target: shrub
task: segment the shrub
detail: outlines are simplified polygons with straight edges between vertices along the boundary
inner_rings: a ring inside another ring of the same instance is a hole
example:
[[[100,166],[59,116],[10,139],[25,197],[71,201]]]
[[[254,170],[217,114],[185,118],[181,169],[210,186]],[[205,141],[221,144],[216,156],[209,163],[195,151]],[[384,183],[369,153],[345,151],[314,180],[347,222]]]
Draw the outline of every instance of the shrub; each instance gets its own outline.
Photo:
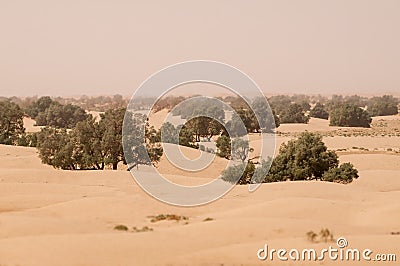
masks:
[[[151,218],[150,222],[154,223],[159,221],[168,220],[173,220],[177,222],[178,222],[182,220],[188,220],[189,218],[185,216],[182,216],[174,214],[158,214],[160,215],[152,216],[148,216],[148,218]]]
[[[355,169],[351,163],[344,163],[338,167],[334,167],[325,172],[321,179],[321,180],[331,182],[343,183],[344,184],[350,183],[355,179],[359,177],[357,169]]]
[[[114,230],[123,231],[128,231],[129,229],[127,226],[123,225],[116,225],[114,228]]]

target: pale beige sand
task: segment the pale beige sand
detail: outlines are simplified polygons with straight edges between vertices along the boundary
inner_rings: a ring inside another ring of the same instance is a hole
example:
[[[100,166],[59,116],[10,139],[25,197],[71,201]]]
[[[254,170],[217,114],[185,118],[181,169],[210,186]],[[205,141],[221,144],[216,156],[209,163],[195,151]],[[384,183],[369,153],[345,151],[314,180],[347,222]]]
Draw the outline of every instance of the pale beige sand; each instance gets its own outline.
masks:
[[[281,124],[277,129],[277,131],[284,133],[291,132],[302,132],[307,130],[310,131],[322,131],[320,132],[329,131],[333,131],[339,129],[339,127],[333,127],[329,126],[329,120],[320,119],[316,118],[310,118],[310,120],[308,124]]]
[[[42,127],[40,126],[36,126],[36,121],[28,117],[24,117],[23,119],[23,123],[27,133],[33,133],[38,132],[40,131]]]
[[[315,263],[305,262],[258,261],[255,253],[267,243],[271,248],[310,248],[321,249],[331,245],[336,248],[335,243],[310,243],[306,237],[306,232],[313,230],[317,232],[324,227],[334,232],[334,238],[345,236],[353,248],[369,248],[378,253],[396,253],[399,261],[400,236],[390,232],[400,232],[400,156],[386,152],[372,154],[351,150],[340,156],[340,162],[352,162],[360,171],[360,178],[349,185],[319,182],[288,182],[264,184],[254,193],[249,193],[247,186],[238,186],[221,199],[213,203],[196,208],[176,207],[164,204],[154,199],[141,190],[127,171],[61,171],[41,164],[34,148],[0,146],[0,265],[159,265],[336,265],[340,263],[327,260]],[[218,157],[206,174],[188,174],[171,167],[164,156],[158,166],[160,171],[171,181],[188,185],[195,185],[209,181],[221,171],[226,161]],[[357,145],[371,148],[399,147],[399,138],[346,137],[326,137],[325,140],[329,148],[343,148]],[[151,223],[148,216],[164,213],[189,216],[188,223],[171,221]],[[148,226],[155,231],[138,233],[114,231],[113,226],[123,224],[130,228]],[[190,158],[199,157],[200,151],[183,148],[183,152]],[[257,147],[258,135],[250,135],[251,146]],[[374,262],[347,263],[343,265],[375,265]],[[278,144],[287,141],[290,137],[278,137]],[[214,220],[204,222],[209,217]]]
[[[166,205],[148,196],[137,186],[127,171],[60,171],[41,164],[33,148],[0,146],[0,226],[0,265],[222,265],[254,265],[259,263],[255,252],[266,243],[275,248],[323,248],[328,245],[323,243],[313,244],[307,241],[305,234],[310,230],[318,231],[325,226],[333,231],[335,237],[345,236],[353,247],[374,249],[378,252],[397,252],[400,244],[400,237],[389,233],[400,231],[400,169],[398,155],[348,155],[341,157],[341,161],[352,161],[360,170],[360,179],[349,185],[343,185],[318,182],[288,182],[262,185],[255,193],[247,193],[247,186],[239,186],[217,202],[196,208],[183,208]],[[151,223],[146,216],[168,213],[189,216],[189,223],[169,221]],[[155,231],[139,233],[114,231],[113,227],[118,224],[124,224],[130,227],[151,226]],[[196,184],[198,178],[190,176],[185,177],[172,174],[167,177],[178,181],[183,178],[187,184]],[[202,222],[206,217],[214,218],[213,222]],[[326,261],[321,265],[336,265],[332,262]],[[311,263],[303,262],[298,265],[308,265]],[[278,265],[294,265],[288,262]]]

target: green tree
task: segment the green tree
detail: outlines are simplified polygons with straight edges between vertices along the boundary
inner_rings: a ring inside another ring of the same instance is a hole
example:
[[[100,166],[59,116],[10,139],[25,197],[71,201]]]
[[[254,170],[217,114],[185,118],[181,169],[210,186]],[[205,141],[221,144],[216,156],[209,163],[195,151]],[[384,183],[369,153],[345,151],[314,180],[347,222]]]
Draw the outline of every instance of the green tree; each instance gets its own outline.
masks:
[[[331,112],[330,115],[330,126],[353,127],[364,127],[369,128],[372,120],[368,112],[360,108],[355,105],[349,104],[337,105]]]
[[[267,108],[267,104],[266,99],[258,97],[252,101],[251,106],[251,115],[249,115],[250,119],[253,121],[252,124],[256,132],[262,131],[271,132],[273,128],[274,129],[278,127],[279,127],[279,119],[271,109]],[[259,115],[259,121],[253,112],[253,111],[257,114]],[[248,132],[254,132],[254,130],[250,131]]]
[[[232,141],[232,159],[236,160],[240,160],[243,162],[246,160],[249,154],[249,152],[252,152],[253,150],[254,149],[250,148],[249,143],[247,140],[242,140],[244,139],[237,138]]]
[[[79,169],[80,164],[81,160],[81,152],[77,150],[75,145],[71,138],[66,129],[57,129],[46,127],[41,130],[38,134],[38,143],[37,148],[39,152],[39,156],[43,163],[53,166],[55,168],[60,168],[64,170],[74,170]]]
[[[25,111],[28,116],[34,119],[41,113],[45,112],[50,106],[50,105],[54,103],[54,101],[48,96],[44,96],[35,101],[26,108]]]
[[[76,126],[70,134],[71,138],[69,139],[74,142],[76,149],[80,150],[81,154],[79,163],[81,168],[86,168],[90,169],[92,168],[100,170],[104,169],[105,163],[105,159],[106,155],[103,144],[104,132],[105,127],[101,127],[98,122],[96,122],[94,118],[90,116],[86,121],[78,122]]]
[[[105,163],[112,165],[113,170],[117,170],[118,164],[120,162],[125,162],[123,149],[122,142],[122,130],[125,113],[127,109],[121,108],[119,109],[109,110],[102,114],[101,115],[101,119],[99,123],[100,131],[104,132],[101,141],[101,145],[105,159]]]
[[[124,125],[124,132],[126,133],[123,137],[124,152],[126,160],[129,166],[128,169],[129,170],[140,165],[147,165],[156,164],[160,159],[163,153],[163,150],[160,143],[156,142],[158,139],[157,132],[151,127],[147,124],[146,116],[138,113],[133,114],[128,112],[125,116]]]
[[[195,142],[194,134],[193,130],[192,130],[184,125],[181,125],[177,127],[177,131],[179,132],[179,145],[185,146],[193,148],[197,148],[197,144]]]
[[[249,161],[248,163],[243,162],[237,165],[231,166],[226,169],[223,173],[221,177],[221,179],[227,182],[234,184],[236,183],[240,185],[251,183],[250,182],[255,171],[255,164]]]
[[[179,144],[179,132],[177,128],[171,123],[170,122],[166,122],[165,124],[164,122],[159,132],[160,136],[160,140],[164,143],[165,143]]]
[[[326,121],[329,117],[329,113],[325,110],[324,105],[318,102],[315,106],[310,112],[310,116],[316,118],[325,119]]]
[[[236,113],[233,113],[231,120],[226,123],[226,128],[229,129],[229,133],[230,133],[232,137],[240,137],[245,135],[249,132],[254,132],[258,126],[254,124],[254,118],[250,118],[249,113],[249,112],[243,109],[239,109]]]
[[[330,168],[338,166],[338,157],[334,151],[329,151],[322,140],[322,136],[312,133],[306,132],[301,134],[297,140],[291,140],[286,144],[282,144],[279,150],[279,153],[272,163],[270,171],[267,180],[270,181],[283,181],[288,179],[293,180],[300,180],[317,179],[321,178],[325,171],[329,170]]]
[[[194,98],[180,104],[172,111],[173,115],[180,115],[184,119],[189,120],[185,123],[185,127],[189,129],[194,133],[195,139],[198,143],[202,137],[210,138],[215,135],[219,135],[222,131],[223,127],[221,123],[224,123],[225,113],[221,102],[216,99],[210,98]]]
[[[225,136],[221,136],[217,139],[216,144],[216,146],[218,149],[217,155],[224,158],[229,159],[230,159],[231,155],[231,140],[229,137]]]
[[[23,112],[17,104],[7,101],[0,101],[0,144],[4,144],[13,145],[17,144],[19,138],[23,136],[25,131],[23,124]]]
[[[72,129],[78,122],[85,121],[88,116],[85,111],[81,108],[75,105],[70,104],[64,105],[57,102],[53,102],[44,112],[40,112],[36,117],[36,125],[41,126],[49,126],[57,128],[65,128]]]
[[[367,104],[367,109],[370,115],[373,116],[379,116],[394,115],[398,114],[398,110],[399,100],[391,95],[385,95],[381,97],[374,97],[369,100]]]
[[[309,118],[305,113],[302,106],[296,103],[292,103],[285,109],[279,114],[280,123],[308,123],[309,119]]]

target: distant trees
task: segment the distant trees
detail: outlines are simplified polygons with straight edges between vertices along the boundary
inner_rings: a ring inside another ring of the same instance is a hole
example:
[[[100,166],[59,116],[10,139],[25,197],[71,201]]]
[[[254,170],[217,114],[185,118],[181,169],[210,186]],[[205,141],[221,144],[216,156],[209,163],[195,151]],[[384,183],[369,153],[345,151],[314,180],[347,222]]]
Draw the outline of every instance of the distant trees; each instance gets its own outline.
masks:
[[[186,98],[182,96],[174,97],[170,96],[158,100],[153,107],[153,110],[156,112],[160,111],[163,109],[171,110],[180,103],[184,101]]]
[[[332,111],[332,110],[337,108],[346,104],[353,105],[361,108],[365,108],[366,105],[368,100],[367,98],[359,96],[359,95],[344,96],[340,95],[332,95],[331,99],[325,104],[325,107],[328,112]]]
[[[169,122],[165,122],[157,133],[157,141],[159,142],[176,144],[193,148],[197,148],[196,142],[193,131],[185,125],[180,125],[176,127],[171,123]]]
[[[45,112],[50,106],[50,105],[54,103],[54,101],[48,96],[44,96],[35,101],[25,109],[26,114],[30,117],[34,119],[41,113]]]
[[[53,100],[50,97],[46,96],[40,98],[25,109],[26,114],[36,120],[36,125],[41,126],[48,126],[58,128],[67,128],[72,129],[79,122],[86,120],[88,116],[85,111],[85,110],[78,106],[70,104],[63,105]]]
[[[330,115],[330,126],[353,127],[364,127],[369,128],[372,120],[368,112],[359,107],[355,105],[349,104],[344,104],[336,106],[331,112]]]
[[[58,128],[66,128],[71,129],[79,122],[86,120],[88,116],[85,111],[85,110],[75,105],[70,104],[64,105],[54,102],[44,112],[40,112],[36,117],[36,126],[48,126]]]
[[[315,106],[310,112],[310,117],[319,118],[319,119],[323,119],[327,120],[329,117],[329,113],[325,110],[324,105],[319,102],[317,102]]]
[[[308,122],[310,118],[305,113],[304,107],[299,104],[295,103],[291,103],[279,114],[279,118],[281,123],[308,123]]]
[[[23,117],[24,113],[23,112],[18,105],[12,102],[6,101],[0,101],[0,144],[15,145],[22,135],[23,137],[25,130],[23,124]]]
[[[391,95],[385,95],[381,97],[374,97],[370,99],[369,100],[367,104],[367,110],[371,116],[377,116],[394,115],[398,114],[398,111],[399,99],[395,98]]]
[[[279,127],[280,123],[279,117],[275,113],[273,110],[268,110],[267,108],[265,99],[257,97],[251,102],[251,106],[247,105],[244,101],[236,104],[238,106],[235,110],[235,112],[232,116],[231,120],[226,123],[226,127],[229,131],[232,137],[240,137],[246,135],[247,133],[264,132],[270,132],[275,128]],[[257,119],[256,112],[259,116]]]

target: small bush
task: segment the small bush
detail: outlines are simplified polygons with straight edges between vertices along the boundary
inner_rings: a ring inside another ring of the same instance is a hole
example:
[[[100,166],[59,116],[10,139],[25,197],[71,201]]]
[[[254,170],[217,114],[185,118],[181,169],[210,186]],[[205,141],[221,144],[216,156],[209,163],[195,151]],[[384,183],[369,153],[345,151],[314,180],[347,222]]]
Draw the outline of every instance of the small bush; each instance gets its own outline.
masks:
[[[116,225],[114,228],[114,230],[123,231],[128,231],[129,230],[127,226],[123,225]]]
[[[335,182],[345,184],[350,183],[354,180],[352,179],[356,179],[359,177],[357,168],[356,170],[351,163],[344,163],[338,167],[334,167],[325,172],[321,179],[321,180],[329,182]]]
[[[141,228],[133,227],[132,231],[133,230],[135,232],[144,232],[153,231],[153,228],[147,227],[149,226],[145,226]]]

